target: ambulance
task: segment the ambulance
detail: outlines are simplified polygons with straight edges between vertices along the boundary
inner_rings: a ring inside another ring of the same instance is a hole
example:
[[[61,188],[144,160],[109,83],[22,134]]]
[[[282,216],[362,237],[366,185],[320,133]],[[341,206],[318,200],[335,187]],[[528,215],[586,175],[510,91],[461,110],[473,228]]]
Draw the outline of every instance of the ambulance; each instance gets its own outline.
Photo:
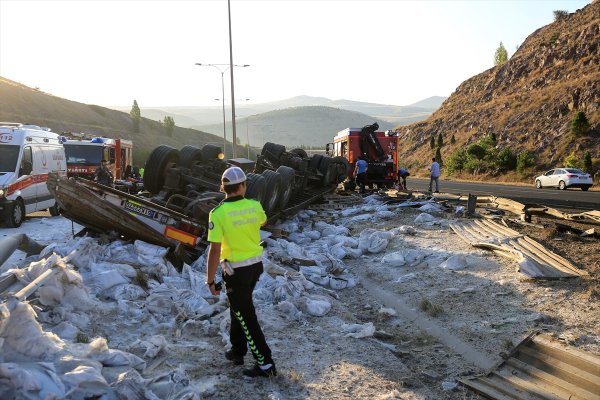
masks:
[[[25,219],[25,215],[33,212],[48,209],[53,216],[59,214],[59,207],[47,187],[48,173],[55,172],[62,176],[66,176],[67,172],[65,152],[58,134],[51,132],[49,128],[42,128],[38,126],[13,123],[0,122],[0,225],[4,224],[9,227],[19,227]]]

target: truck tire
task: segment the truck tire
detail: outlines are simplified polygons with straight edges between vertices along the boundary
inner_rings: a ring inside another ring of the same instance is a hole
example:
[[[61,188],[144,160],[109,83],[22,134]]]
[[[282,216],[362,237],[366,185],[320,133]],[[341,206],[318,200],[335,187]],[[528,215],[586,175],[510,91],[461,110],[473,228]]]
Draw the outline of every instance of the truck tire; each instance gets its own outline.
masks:
[[[304,149],[298,148],[294,149],[293,148],[290,152],[295,154],[301,157],[302,158],[308,158],[308,154],[307,153]]]
[[[312,169],[314,169],[318,170],[319,168],[320,163],[323,157],[322,155],[318,154],[314,154],[310,159],[308,167]]]
[[[266,142],[260,154],[266,157],[270,160],[274,162],[278,161],[281,156],[285,151],[285,146],[269,142]]]
[[[23,202],[19,197],[14,203],[10,211],[7,221],[7,226],[10,228],[19,228],[25,219],[25,207]]]
[[[56,201],[55,201],[54,205],[50,207],[49,208],[48,210],[51,216],[59,216],[60,214],[60,207]]]
[[[281,186],[279,196],[279,209],[285,209],[291,198],[294,189],[295,183],[295,172],[293,168],[288,167],[284,166],[280,166],[276,171],[281,177]]]
[[[202,150],[199,148],[194,146],[186,145],[179,151],[180,165],[187,168],[191,168],[195,164],[203,160],[202,154]]]
[[[144,177],[144,188],[153,194],[159,193],[163,186],[165,181],[166,173],[167,169],[171,168],[179,163],[179,154],[177,150],[169,146],[163,145],[157,147],[152,151],[145,164]]]
[[[319,164],[318,169],[321,173],[325,175],[327,172],[332,163],[333,159],[329,156],[322,156],[322,157]]]
[[[206,144],[201,148],[202,159],[206,161],[211,160],[219,159],[219,157],[223,152],[221,148],[221,147],[214,145],[210,144]]]
[[[262,202],[263,208],[268,215],[277,211],[278,211],[279,203],[279,197],[281,190],[281,178],[280,174],[274,171],[270,170],[265,170],[261,175],[265,178],[265,182],[266,188],[264,201]]]
[[[246,194],[245,198],[253,199],[259,201],[262,205],[265,195],[266,183],[264,178],[262,175],[251,173],[247,174],[247,179],[246,183],[247,187]]]
[[[333,157],[333,161],[336,165],[337,169],[337,173],[336,180],[338,183],[343,181],[348,177],[349,173],[349,163],[347,159],[345,157],[341,156],[335,156],[337,157]]]

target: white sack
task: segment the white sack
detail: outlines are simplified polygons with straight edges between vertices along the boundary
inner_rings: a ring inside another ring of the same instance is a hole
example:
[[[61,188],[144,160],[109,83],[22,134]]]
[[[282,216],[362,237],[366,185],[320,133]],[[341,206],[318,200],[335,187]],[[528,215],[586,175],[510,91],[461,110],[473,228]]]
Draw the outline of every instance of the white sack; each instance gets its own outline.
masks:
[[[342,324],[342,332],[345,333],[344,337],[361,338],[374,336],[373,335],[375,332],[375,328],[372,322],[364,324]]]
[[[452,270],[460,270],[466,268],[468,265],[468,263],[465,256],[463,255],[454,255],[452,256],[451,256],[445,261],[441,264],[440,265],[441,268]]]
[[[420,213],[415,219],[415,223],[418,224],[424,224],[436,221],[436,218],[433,216],[427,213]]]

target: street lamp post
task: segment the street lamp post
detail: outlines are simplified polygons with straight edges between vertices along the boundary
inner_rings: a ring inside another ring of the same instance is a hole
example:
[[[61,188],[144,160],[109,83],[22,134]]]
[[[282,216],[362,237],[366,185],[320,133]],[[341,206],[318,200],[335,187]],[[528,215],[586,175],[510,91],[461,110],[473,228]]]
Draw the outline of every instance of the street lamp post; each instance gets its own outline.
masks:
[[[208,66],[216,68],[221,74],[222,88],[222,102],[223,124],[223,137],[224,141],[223,146],[223,153],[226,154],[226,126],[225,105],[224,82],[224,73],[232,66],[228,64],[207,64],[197,63],[194,65],[203,66]],[[244,65],[232,65],[235,67],[247,67],[250,65],[246,64]],[[233,153],[234,158],[235,156],[235,142],[232,145]],[[224,68],[220,67],[227,66]]]

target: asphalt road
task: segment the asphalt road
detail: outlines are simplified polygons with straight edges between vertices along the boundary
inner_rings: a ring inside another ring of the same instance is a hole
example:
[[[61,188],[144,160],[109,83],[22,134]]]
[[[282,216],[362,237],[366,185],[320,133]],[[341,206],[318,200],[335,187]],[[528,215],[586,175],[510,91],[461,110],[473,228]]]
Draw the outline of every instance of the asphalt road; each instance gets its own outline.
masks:
[[[531,186],[525,186],[485,183],[448,181],[440,178],[440,192],[466,195],[470,193],[477,195],[491,195],[508,198],[524,203],[545,205],[551,207],[578,210],[600,210],[600,191],[589,191],[585,192],[580,189],[574,188],[565,190],[561,190],[550,188],[536,189],[532,182]],[[407,177],[407,185],[409,190],[414,190],[427,191],[430,180]]]

